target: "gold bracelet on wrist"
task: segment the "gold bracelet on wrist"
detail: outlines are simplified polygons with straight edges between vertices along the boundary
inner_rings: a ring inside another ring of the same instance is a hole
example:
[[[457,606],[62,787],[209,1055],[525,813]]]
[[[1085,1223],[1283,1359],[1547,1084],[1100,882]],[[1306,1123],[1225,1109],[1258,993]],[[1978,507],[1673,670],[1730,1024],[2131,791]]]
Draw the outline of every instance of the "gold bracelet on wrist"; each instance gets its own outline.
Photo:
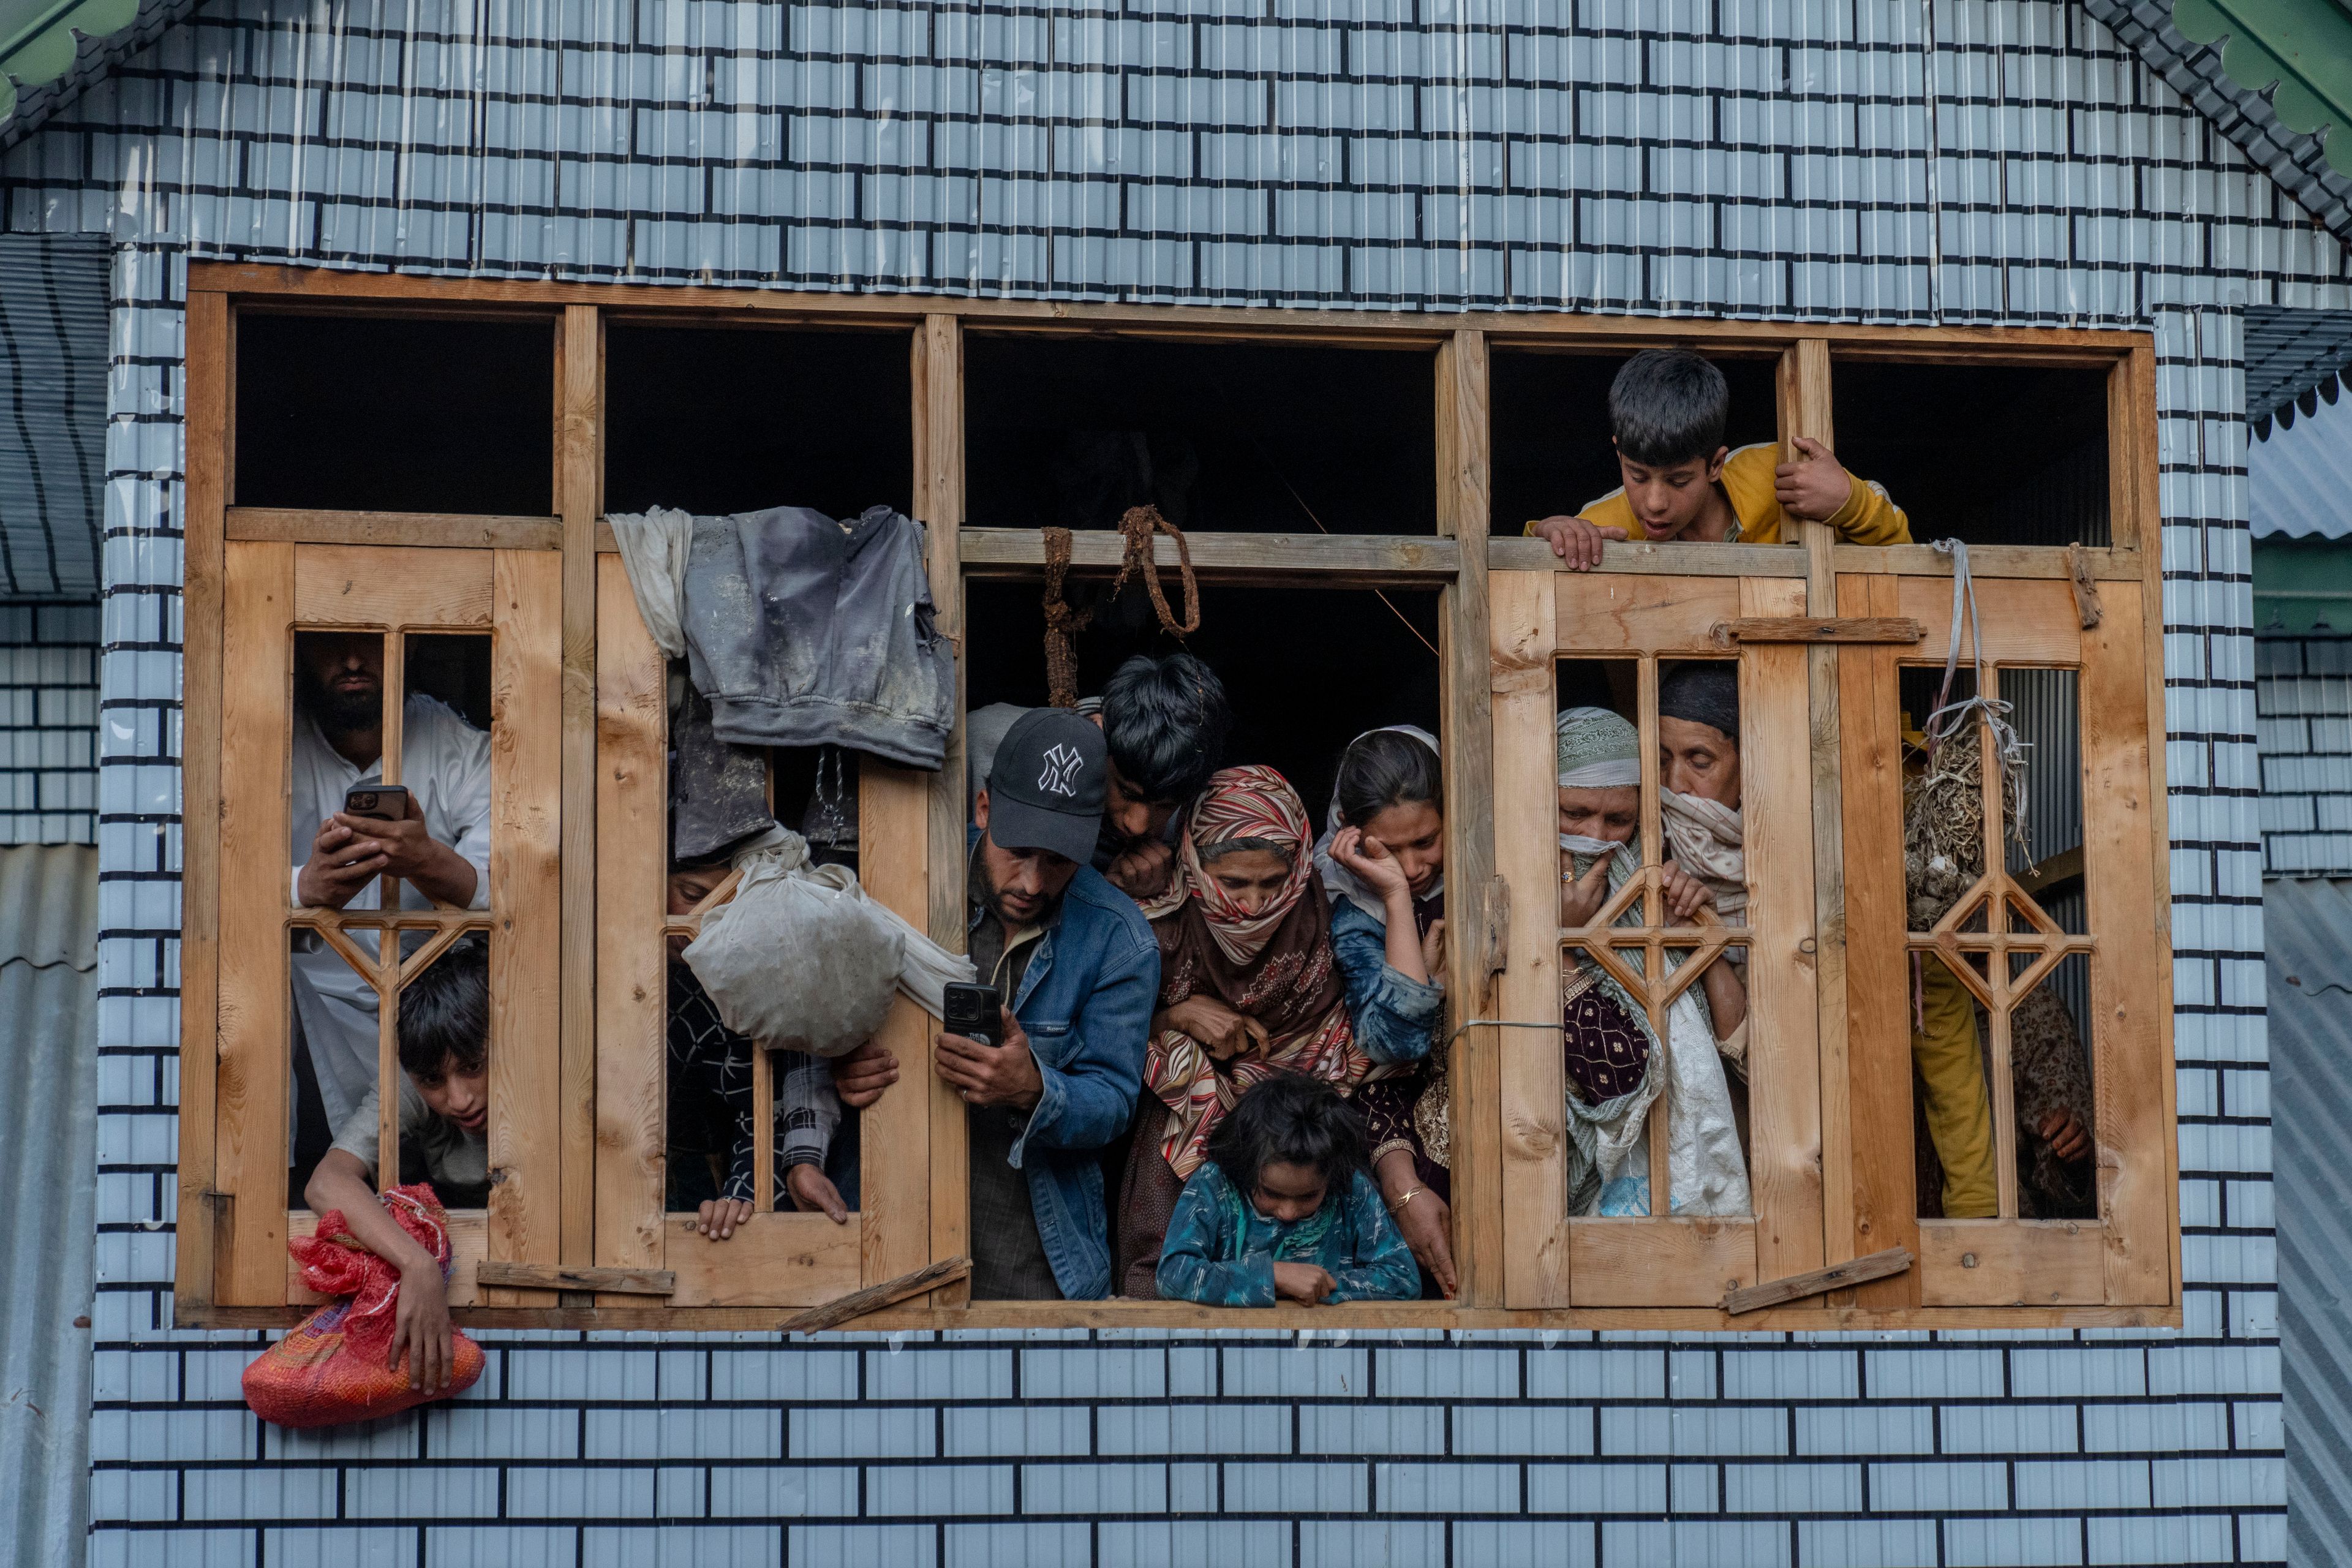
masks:
[[[1415,1187],[1408,1192],[1389,1207],[1392,1215],[1401,1215],[1412,1198],[1422,1194],[1426,1188]]]

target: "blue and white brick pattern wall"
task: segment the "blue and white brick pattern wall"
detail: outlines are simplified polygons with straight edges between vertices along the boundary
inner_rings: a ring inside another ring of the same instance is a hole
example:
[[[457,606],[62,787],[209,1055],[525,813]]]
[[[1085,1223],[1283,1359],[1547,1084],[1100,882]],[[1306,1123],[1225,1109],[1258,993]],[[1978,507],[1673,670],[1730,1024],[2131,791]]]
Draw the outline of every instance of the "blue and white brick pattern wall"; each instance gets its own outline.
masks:
[[[2352,876],[2352,636],[2261,638],[2257,647],[2257,707],[2262,774],[2260,809],[2267,873],[2275,877]]]
[[[0,844],[96,843],[100,793],[97,733],[100,698],[100,612],[95,603],[0,602]]]
[[[2131,53],[2075,8],[2036,3],[1415,5],[1073,12],[948,5],[836,10],[748,4],[244,3],[208,7],[0,158],[0,215],[9,227],[106,231],[117,243],[106,603],[100,1273],[92,1561],[103,1564],[373,1563],[1125,1563],[1162,1562],[1832,1564],[2275,1562],[2284,1555],[2240,306],[2352,306],[2343,251]],[[1896,322],[2031,322],[2151,327],[2158,346],[2186,1315],[2184,1331],[1706,1336],[1546,1334],[1192,1337],[1143,1333],[853,1337],[811,1346],[761,1337],[490,1332],[485,1380],[458,1405],[362,1430],[309,1436],[264,1429],[240,1405],[236,1376],[262,1337],[170,1326],[174,1079],[182,299],[189,255],[453,273],[1374,308],[1580,308]]]

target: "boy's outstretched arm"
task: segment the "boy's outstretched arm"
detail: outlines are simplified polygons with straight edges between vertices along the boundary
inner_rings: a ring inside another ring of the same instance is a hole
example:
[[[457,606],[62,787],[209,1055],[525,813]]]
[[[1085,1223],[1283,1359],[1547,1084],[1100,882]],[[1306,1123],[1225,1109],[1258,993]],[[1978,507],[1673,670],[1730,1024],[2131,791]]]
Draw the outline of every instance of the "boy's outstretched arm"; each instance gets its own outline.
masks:
[[[306,1185],[304,1198],[315,1215],[341,1209],[352,1236],[370,1251],[399,1269],[402,1278],[387,1366],[397,1369],[405,1352],[411,1388],[440,1390],[447,1387],[455,1370],[453,1331],[440,1265],[383,1209],[373,1186],[373,1170],[349,1151],[335,1147],[321,1159]]]

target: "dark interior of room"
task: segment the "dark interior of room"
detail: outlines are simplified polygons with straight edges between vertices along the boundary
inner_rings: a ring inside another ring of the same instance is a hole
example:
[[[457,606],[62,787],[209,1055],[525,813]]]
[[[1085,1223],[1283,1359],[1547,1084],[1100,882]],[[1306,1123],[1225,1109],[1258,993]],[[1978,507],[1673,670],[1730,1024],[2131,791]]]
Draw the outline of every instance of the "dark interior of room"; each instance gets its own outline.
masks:
[[[1496,537],[1518,537],[1528,521],[1571,513],[1622,485],[1612,441],[1607,403],[1609,387],[1629,355],[1570,353],[1497,349],[1490,356],[1491,435],[1493,463],[1491,531]],[[1775,360],[1714,355],[1729,385],[1730,411],[1726,444],[1733,447],[1777,439]]]
[[[2098,369],[1840,362],[1833,364],[1832,389],[1837,455],[1851,472],[1879,483],[1906,512],[1916,542],[1956,536],[1972,544],[2054,545],[2110,543],[2105,373]]]
[[[908,512],[913,500],[910,343],[907,331],[670,327],[614,322],[606,328],[605,509],[625,514],[661,505],[709,516],[790,505],[847,518],[878,503]]]
[[[554,329],[548,320],[499,321],[293,315],[247,311],[237,317],[234,503],[242,506],[544,516],[552,510]]]
[[[1437,595],[1432,592],[1372,591],[1210,586],[1203,589],[1202,629],[1181,644],[1160,632],[1143,592],[1132,585],[1117,602],[1098,608],[1095,626],[1077,636],[1078,691],[1095,694],[1127,657],[1187,648],[1219,671],[1235,714],[1224,763],[1271,764],[1297,786],[1319,832],[1341,750],[1361,731],[1406,722],[1440,733]],[[968,703],[972,709],[1001,701],[1039,706],[1047,697],[1039,584],[1034,581],[984,581],[968,584]],[[1107,580],[1073,585],[1072,604],[1082,605],[1108,585]]]
[[[973,334],[965,341],[968,521],[977,527],[1110,529],[1129,506],[1152,503],[1184,531],[1301,532],[1428,535],[1435,531],[1434,363],[1431,351]]]

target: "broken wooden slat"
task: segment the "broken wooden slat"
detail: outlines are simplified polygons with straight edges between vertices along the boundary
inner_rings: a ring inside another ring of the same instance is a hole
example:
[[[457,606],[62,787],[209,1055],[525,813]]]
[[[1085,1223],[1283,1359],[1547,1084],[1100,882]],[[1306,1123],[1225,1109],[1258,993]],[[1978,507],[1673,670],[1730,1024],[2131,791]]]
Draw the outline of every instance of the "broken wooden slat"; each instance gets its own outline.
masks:
[[[2088,630],[2098,626],[2104,616],[2096,581],[2084,546],[2079,542],[2067,545],[2067,558],[2070,578],[2081,629]]]
[[[1751,1287],[1730,1289],[1720,1303],[1726,1314],[1738,1315],[1906,1272],[1911,1268],[1915,1258],[1909,1249],[1898,1247]]]
[[[1925,638],[1925,628],[1919,621],[1907,617],[1743,617],[1717,625],[1713,638],[1719,647],[1743,643],[1853,644],[1917,644]]]
[[[591,1291],[666,1297],[675,1293],[677,1278],[672,1270],[516,1262],[486,1258],[476,1266],[476,1280],[480,1286],[547,1290]]]
[[[785,1321],[780,1327],[783,1332],[812,1333],[833,1328],[910,1297],[967,1277],[972,1265],[969,1256],[960,1256],[932,1263],[922,1268],[838,1298],[802,1312]]]

